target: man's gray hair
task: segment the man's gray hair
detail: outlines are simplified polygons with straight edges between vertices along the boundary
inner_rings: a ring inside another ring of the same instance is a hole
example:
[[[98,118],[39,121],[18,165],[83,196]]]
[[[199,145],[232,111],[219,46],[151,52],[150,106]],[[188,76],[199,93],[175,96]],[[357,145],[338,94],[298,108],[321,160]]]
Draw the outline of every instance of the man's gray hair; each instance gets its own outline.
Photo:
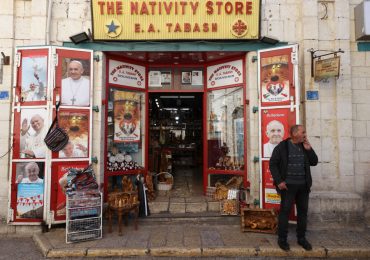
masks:
[[[299,127],[303,127],[304,126],[300,124],[296,124],[296,125],[291,126],[290,131],[290,136],[294,136],[292,135],[294,134],[298,131]]]

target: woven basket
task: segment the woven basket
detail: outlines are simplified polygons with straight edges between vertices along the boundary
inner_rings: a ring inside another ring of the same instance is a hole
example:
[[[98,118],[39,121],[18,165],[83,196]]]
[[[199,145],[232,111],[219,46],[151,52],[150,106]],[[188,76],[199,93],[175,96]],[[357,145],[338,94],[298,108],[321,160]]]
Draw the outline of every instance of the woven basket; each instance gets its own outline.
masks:
[[[157,179],[157,190],[167,191],[172,189],[174,180],[172,174],[171,174],[168,172],[161,172],[156,175]],[[168,182],[162,182],[158,180],[158,176],[161,176],[159,175],[164,175],[167,181]]]

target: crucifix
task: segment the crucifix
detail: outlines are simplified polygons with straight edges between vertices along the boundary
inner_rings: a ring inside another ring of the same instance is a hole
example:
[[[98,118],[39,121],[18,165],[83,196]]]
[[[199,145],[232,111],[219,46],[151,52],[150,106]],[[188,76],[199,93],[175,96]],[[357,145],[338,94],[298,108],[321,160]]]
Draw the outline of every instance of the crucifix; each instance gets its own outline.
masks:
[[[77,99],[73,96],[71,100],[72,101],[72,105],[74,105],[74,103],[76,100]]]

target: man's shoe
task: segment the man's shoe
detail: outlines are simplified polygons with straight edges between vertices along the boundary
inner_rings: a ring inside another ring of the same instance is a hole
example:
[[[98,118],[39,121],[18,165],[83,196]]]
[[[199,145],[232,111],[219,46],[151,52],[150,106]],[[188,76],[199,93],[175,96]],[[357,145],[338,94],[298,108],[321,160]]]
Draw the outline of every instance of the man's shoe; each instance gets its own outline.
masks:
[[[308,251],[312,250],[312,245],[304,238],[302,239],[298,239],[298,244],[304,248],[304,249]]]
[[[281,249],[285,251],[289,251],[290,249],[290,247],[287,241],[287,240],[282,239],[278,239],[278,244]]]

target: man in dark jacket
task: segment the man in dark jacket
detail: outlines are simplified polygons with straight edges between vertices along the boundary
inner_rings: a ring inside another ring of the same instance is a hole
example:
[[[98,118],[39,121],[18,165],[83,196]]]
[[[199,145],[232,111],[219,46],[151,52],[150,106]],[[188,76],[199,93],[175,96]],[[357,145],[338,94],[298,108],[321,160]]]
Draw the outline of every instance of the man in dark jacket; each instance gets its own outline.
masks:
[[[277,191],[281,196],[281,202],[278,223],[278,243],[279,247],[287,252],[290,248],[287,241],[288,229],[288,216],[295,201],[297,208],[297,238],[298,244],[302,246],[305,250],[312,250],[311,244],[307,241],[305,236],[307,223],[307,217],[309,194],[312,183],[312,179],[310,170],[310,166],[315,166],[318,162],[318,158],[315,152],[312,148],[307,138],[304,126],[300,125],[293,125],[290,130],[290,138],[283,141],[274,149],[269,163],[270,169]]]

